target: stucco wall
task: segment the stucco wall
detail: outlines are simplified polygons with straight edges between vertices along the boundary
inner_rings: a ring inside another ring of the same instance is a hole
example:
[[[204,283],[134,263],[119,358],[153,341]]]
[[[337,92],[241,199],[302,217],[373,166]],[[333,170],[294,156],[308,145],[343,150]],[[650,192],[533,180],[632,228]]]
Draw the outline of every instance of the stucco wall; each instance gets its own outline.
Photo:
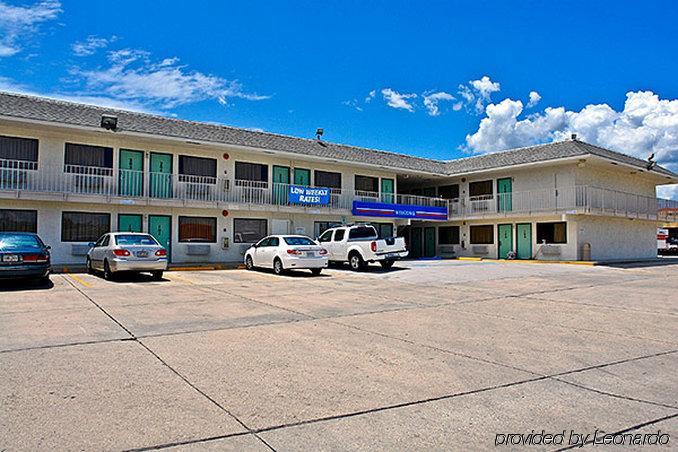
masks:
[[[578,216],[577,221],[578,246],[580,250],[584,243],[591,243],[591,260],[607,260],[624,259],[653,258],[657,257],[656,223],[629,219],[597,216]]]

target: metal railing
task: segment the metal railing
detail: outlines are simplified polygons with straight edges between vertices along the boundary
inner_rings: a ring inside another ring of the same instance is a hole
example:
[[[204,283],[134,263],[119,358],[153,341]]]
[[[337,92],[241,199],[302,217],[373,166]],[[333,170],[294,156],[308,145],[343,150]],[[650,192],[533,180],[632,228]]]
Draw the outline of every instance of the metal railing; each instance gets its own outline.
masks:
[[[245,180],[231,180],[226,178],[119,169],[93,166],[67,165],[61,167],[37,166],[37,162],[9,161],[0,161],[0,190],[5,190],[112,198],[172,200],[207,203],[235,203],[244,204],[307,207],[351,210],[353,201],[358,200],[374,202],[428,205],[445,205],[446,201],[435,198],[387,193],[343,190],[339,188],[330,188],[329,204],[325,205],[292,203],[289,198],[290,184]]]
[[[476,217],[497,217],[523,214],[527,215],[541,213],[567,213],[598,214],[655,220],[663,220],[668,214],[678,212],[678,201],[668,200],[592,186],[574,186],[563,188],[494,194],[450,200],[448,210],[450,219]]]
[[[578,186],[468,197],[451,200],[414,195],[331,189],[329,205],[319,205],[292,203],[289,198],[289,184],[271,183],[264,181],[236,180],[214,177],[114,169],[101,167],[70,165],[59,167],[38,166],[37,162],[0,159],[0,191],[14,191],[23,196],[23,192],[34,192],[86,196],[175,200],[184,202],[219,203],[308,207],[351,210],[353,201],[377,202],[394,204],[447,207],[450,219],[481,217],[498,217],[511,215],[541,213],[588,213],[658,220],[675,219],[678,215],[678,201],[662,199],[591,186]]]

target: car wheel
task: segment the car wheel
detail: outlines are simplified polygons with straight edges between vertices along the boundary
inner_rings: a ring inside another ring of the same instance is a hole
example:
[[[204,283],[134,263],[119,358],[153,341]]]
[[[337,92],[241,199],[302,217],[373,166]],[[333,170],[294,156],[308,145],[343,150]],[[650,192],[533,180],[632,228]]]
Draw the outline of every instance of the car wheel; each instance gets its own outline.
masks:
[[[94,272],[94,270],[92,266],[91,259],[88,257],[87,256],[86,263],[86,270],[88,274],[93,274]]]
[[[163,271],[155,271],[151,272],[152,278],[157,281],[158,281],[162,280],[163,276]]]
[[[313,268],[312,270],[311,268],[311,273],[315,276],[319,276],[321,274],[322,270],[322,268]]]
[[[278,258],[276,258],[273,263],[273,270],[276,275],[281,275],[284,271],[283,265],[281,260]]]
[[[364,269],[365,263],[361,256],[357,253],[352,253],[349,257],[349,264],[352,270],[355,271],[361,271]]]
[[[245,265],[247,270],[253,270],[254,268],[254,266],[253,261],[251,256],[247,256],[245,260]]]
[[[394,261],[392,260],[384,260],[379,262],[384,269],[389,269],[394,265]]]
[[[109,280],[109,281],[113,279],[113,273],[111,270],[107,260],[104,261],[103,272],[103,276],[105,280]]]

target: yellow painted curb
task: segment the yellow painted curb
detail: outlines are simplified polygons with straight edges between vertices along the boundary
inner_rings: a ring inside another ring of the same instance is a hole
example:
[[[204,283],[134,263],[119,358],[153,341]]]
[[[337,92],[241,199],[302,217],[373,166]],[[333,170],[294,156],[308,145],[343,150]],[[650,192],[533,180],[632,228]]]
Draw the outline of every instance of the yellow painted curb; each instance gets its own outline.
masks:
[[[459,257],[456,259],[460,260],[473,261],[480,261],[484,260],[483,258],[479,257]]]

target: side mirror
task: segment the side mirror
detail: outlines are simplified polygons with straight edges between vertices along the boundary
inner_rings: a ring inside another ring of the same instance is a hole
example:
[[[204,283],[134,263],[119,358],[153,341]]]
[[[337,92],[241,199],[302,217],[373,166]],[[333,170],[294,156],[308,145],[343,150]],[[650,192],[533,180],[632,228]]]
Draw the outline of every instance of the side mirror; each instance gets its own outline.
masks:
[[[91,243],[88,243],[88,247],[91,248],[95,247],[97,245],[93,242],[89,242]]]
[[[49,251],[50,249],[51,251],[51,247],[50,245],[46,245],[45,248],[45,249]]]

